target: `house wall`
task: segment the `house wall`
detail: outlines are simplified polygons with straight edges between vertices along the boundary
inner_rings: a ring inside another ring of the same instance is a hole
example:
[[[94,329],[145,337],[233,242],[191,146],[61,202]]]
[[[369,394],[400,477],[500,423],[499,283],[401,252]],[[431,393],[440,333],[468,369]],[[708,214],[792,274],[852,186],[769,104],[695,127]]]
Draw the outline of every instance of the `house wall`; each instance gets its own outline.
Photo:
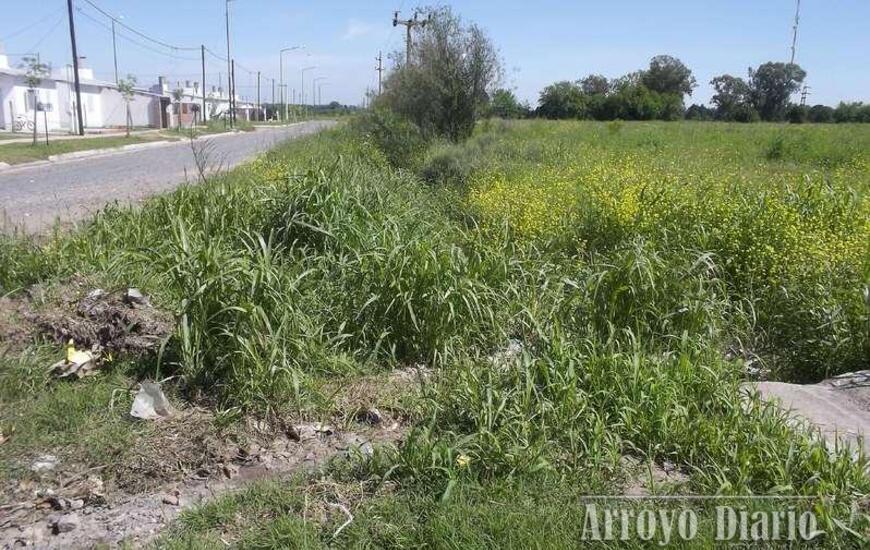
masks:
[[[136,93],[130,103],[131,116],[133,126],[140,127],[160,127],[159,98],[150,94]],[[102,88],[101,94],[103,121],[103,127],[126,127],[126,102],[123,96],[116,88]]]
[[[5,74],[0,76],[0,101],[2,105],[0,109],[0,126],[5,130],[15,130],[15,121],[21,119],[33,123],[36,104],[23,78],[19,76]],[[38,131],[45,131],[46,121],[50,130],[58,128],[58,90],[54,81],[44,81],[36,91],[36,100],[50,110],[38,113],[36,123]]]

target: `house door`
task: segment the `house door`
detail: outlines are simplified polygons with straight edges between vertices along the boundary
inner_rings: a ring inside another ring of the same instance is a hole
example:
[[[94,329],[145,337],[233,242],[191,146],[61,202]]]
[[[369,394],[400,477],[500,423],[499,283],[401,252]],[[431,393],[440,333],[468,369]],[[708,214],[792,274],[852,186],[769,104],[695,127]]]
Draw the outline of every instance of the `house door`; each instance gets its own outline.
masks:
[[[168,98],[162,97],[160,99],[160,120],[161,128],[170,128],[170,123],[168,111],[172,101]]]

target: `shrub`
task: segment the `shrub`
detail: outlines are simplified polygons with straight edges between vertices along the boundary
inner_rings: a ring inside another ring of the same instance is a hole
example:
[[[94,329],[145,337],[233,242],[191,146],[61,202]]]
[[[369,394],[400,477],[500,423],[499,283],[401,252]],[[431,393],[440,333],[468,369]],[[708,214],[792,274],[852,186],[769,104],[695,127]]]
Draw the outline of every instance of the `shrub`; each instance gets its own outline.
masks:
[[[428,145],[428,141],[419,128],[409,120],[394,112],[386,109],[376,109],[357,116],[351,124],[354,131],[370,142],[382,152],[388,162],[394,167],[414,169],[419,165]]]
[[[375,106],[387,108],[414,122],[429,137],[439,136],[456,142],[471,135],[476,121],[484,112],[493,89],[500,77],[501,67],[495,47],[482,29],[473,24],[467,25],[448,8],[429,9],[429,21],[415,36],[415,43],[411,59],[401,62],[384,82],[384,91],[375,101]]]

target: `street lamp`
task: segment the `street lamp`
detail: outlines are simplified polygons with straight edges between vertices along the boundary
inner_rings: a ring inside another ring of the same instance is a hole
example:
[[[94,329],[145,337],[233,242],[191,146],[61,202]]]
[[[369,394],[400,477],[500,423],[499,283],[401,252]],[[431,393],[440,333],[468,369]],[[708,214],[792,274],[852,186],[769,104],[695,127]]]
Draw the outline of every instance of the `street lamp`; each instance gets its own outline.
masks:
[[[318,104],[322,106],[323,105],[322,100],[322,88],[324,85],[327,86],[330,84],[328,81],[323,81],[325,82],[321,82],[318,86]]]
[[[284,84],[283,81],[283,71],[284,67],[283,60],[283,54],[286,52],[302,49],[306,46],[301,45],[285,48],[280,50],[279,55],[279,62],[280,66],[279,70],[280,74],[280,88],[278,89],[283,89]],[[286,98],[283,92],[281,98],[283,118],[285,122],[287,118],[287,107]]]
[[[320,76],[313,79],[312,84],[312,105],[316,107],[317,105],[317,100],[316,87],[318,82],[321,81],[326,80],[326,76]]]
[[[304,67],[300,72],[301,74],[300,99],[300,103],[303,109],[305,105],[304,82],[304,75],[306,71],[312,70],[318,68],[315,66]]]

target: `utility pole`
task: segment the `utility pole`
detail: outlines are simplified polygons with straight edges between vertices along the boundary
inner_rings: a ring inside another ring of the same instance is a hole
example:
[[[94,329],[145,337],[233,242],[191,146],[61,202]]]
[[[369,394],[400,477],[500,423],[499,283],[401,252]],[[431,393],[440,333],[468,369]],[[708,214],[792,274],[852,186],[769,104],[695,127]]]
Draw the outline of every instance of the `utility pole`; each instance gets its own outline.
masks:
[[[261,115],[261,107],[260,86],[261,72],[257,70],[257,119],[259,122]]]
[[[393,25],[395,27],[399,25],[402,25],[406,27],[406,65],[410,65],[411,60],[412,38],[412,30],[418,27],[422,29],[428,24],[429,18],[422,20],[418,20],[418,12],[415,11],[413,19],[403,20],[399,20],[399,11],[394,12]]]
[[[117,85],[119,82],[119,76],[117,56],[116,37],[116,31],[115,20],[116,19],[112,18],[112,33],[113,53],[114,67],[115,81]]]
[[[300,72],[301,76],[300,99],[300,103],[304,109],[305,102],[304,81],[304,76],[306,71],[312,70],[316,68],[316,66],[311,66],[303,68]]]
[[[231,57],[230,42],[229,10],[229,2],[232,0],[225,0],[226,39],[227,43],[228,84],[229,106],[230,111],[229,116],[230,127],[233,127],[234,117],[234,105],[233,82],[233,73]]]
[[[73,11],[73,0],[67,0],[68,8],[68,15],[71,41],[71,45],[73,60],[74,82],[76,99],[76,108],[78,132],[79,135],[84,135],[84,131],[81,102],[81,91],[78,58],[75,31],[75,27]]]
[[[799,21],[800,5],[800,0],[797,0],[796,5],[796,10],[793,28],[793,38],[791,48],[791,58],[790,63],[794,64],[795,59],[796,45]]]
[[[231,114],[232,124],[234,128],[236,119],[236,113],[235,92],[236,88],[235,83],[235,69],[234,58],[231,62],[231,68],[230,85],[232,90],[231,97],[231,103],[232,107]]]
[[[809,90],[811,89],[808,85],[804,85],[801,94],[800,106],[805,106],[806,104],[807,96],[812,94],[810,94]]]
[[[383,52],[379,51],[379,55],[376,59],[378,63],[376,69],[378,73],[378,95],[382,94],[382,75],[383,71],[382,58],[382,53]]]
[[[207,115],[206,92],[206,81],[205,50],[205,46],[201,44],[201,58],[202,80],[202,119],[203,123],[207,123]]]

